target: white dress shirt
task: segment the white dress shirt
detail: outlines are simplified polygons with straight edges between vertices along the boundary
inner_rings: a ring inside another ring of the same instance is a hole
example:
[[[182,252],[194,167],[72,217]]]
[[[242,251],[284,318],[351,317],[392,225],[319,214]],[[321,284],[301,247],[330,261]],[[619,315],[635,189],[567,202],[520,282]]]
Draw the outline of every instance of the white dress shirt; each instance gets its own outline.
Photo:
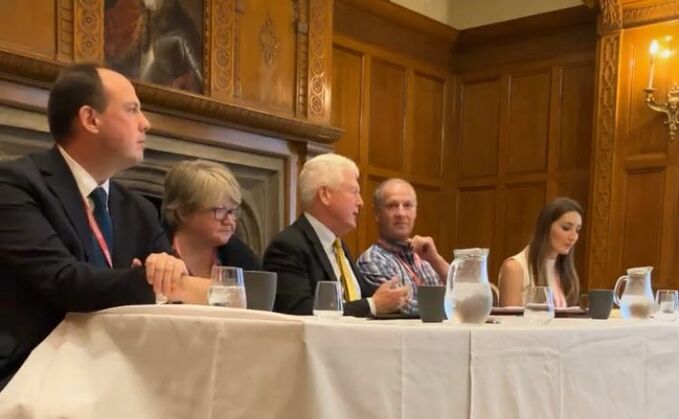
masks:
[[[108,209],[108,200],[110,183],[108,179],[100,185],[96,181],[87,171],[64,150],[61,146],[57,145],[57,148],[65,160],[75,180],[80,193],[85,203],[87,203],[90,214],[94,208],[94,204],[92,200],[89,196],[97,187],[102,187],[105,191],[107,195],[107,211]]]
[[[311,225],[320,241],[322,246],[331,265],[337,280],[339,281],[341,277],[341,270],[338,264],[334,244],[337,237],[333,232],[317,219],[305,211],[304,215]],[[361,297],[361,289],[353,270],[354,269],[349,268],[350,278],[357,292],[359,300]],[[376,312],[373,300],[372,298],[367,298],[370,308],[371,313],[375,316]],[[351,267],[344,251],[341,256],[346,261],[346,266]]]

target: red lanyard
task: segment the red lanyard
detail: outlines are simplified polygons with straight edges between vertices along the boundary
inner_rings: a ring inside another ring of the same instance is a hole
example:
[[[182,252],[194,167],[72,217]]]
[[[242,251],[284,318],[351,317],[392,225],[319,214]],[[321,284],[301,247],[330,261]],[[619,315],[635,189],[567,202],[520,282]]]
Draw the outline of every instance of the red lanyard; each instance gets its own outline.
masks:
[[[112,261],[109,249],[107,244],[95,219],[94,218],[87,202],[84,201],[85,211],[87,215],[89,225],[91,230],[95,237],[102,252],[109,267],[112,268]]]
[[[393,253],[399,263],[408,273],[417,286],[421,285],[423,281],[419,275],[411,268],[409,263],[399,254],[399,250],[380,239],[378,242],[380,246]],[[414,255],[414,258],[417,258],[417,255]]]

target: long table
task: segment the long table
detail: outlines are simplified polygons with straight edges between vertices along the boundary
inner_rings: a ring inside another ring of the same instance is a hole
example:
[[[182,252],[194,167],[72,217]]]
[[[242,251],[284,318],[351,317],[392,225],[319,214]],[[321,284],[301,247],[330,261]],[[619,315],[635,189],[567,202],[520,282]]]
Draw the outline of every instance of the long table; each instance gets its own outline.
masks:
[[[0,396],[0,418],[296,418],[322,419],[399,418],[676,418],[675,397],[679,388],[679,323],[645,321],[557,319],[546,325],[532,325],[519,318],[503,317],[501,324],[463,326],[452,323],[426,324],[412,320],[381,321],[349,318],[333,321],[246,310],[184,305],[126,306],[90,314],[71,314],[39,345]]]

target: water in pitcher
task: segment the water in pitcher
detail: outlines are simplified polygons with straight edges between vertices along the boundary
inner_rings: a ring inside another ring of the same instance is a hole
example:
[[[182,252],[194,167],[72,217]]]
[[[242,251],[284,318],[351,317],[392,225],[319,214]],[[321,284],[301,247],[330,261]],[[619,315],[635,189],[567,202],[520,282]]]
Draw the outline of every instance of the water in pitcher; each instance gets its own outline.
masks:
[[[655,303],[644,296],[634,295],[625,295],[619,300],[621,301],[620,308],[623,318],[634,319],[647,319],[655,312]]]
[[[454,285],[452,293],[452,302],[451,306],[454,319],[459,323],[475,323],[477,324],[485,322],[492,308],[492,296],[490,287],[488,283],[459,282]]]

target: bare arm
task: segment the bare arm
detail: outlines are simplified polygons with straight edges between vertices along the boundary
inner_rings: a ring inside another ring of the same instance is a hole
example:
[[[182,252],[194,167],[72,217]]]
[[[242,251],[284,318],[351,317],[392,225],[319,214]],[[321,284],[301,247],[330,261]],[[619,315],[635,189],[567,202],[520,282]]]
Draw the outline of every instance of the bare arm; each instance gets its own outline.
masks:
[[[515,259],[507,259],[500,268],[499,293],[499,306],[522,306],[523,304],[522,298],[523,280],[523,271],[520,264]]]

